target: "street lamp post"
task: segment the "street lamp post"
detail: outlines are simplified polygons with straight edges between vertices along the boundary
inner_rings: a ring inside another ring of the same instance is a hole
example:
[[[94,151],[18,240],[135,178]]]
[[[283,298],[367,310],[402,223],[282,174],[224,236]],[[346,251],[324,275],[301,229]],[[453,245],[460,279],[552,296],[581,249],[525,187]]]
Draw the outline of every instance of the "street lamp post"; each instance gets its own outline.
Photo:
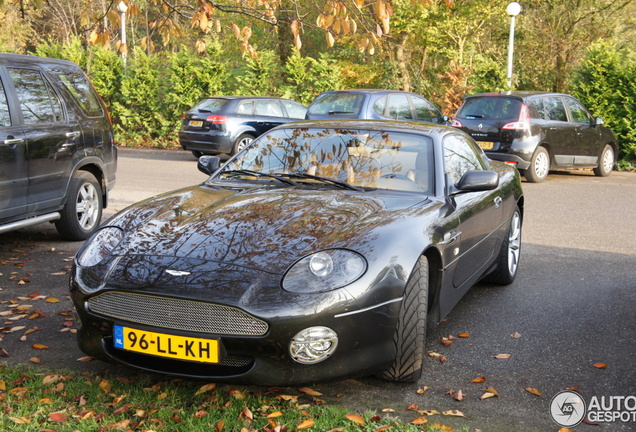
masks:
[[[126,38],[126,13],[128,8],[124,1],[121,0],[117,6],[117,10],[121,13],[121,42],[120,49],[122,57],[124,68],[126,68],[127,47]]]
[[[508,4],[506,10],[507,14],[511,17],[508,52],[508,65],[507,70],[508,88],[512,88],[512,79],[513,63],[514,41],[515,19],[517,15],[521,12],[521,5],[517,2],[512,2]]]

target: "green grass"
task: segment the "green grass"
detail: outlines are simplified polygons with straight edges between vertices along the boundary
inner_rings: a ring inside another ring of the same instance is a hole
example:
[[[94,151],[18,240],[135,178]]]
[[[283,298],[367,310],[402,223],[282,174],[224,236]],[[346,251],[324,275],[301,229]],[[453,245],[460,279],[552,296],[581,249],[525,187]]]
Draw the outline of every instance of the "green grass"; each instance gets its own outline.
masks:
[[[265,389],[259,394],[241,387],[171,379],[161,380],[153,376],[146,375],[136,378],[108,377],[91,374],[40,372],[26,366],[0,365],[0,431],[28,432],[119,431],[250,432],[254,431],[279,432],[302,430],[319,432],[390,431],[402,432],[421,431],[431,432],[451,429],[441,424],[443,417],[431,418],[426,425],[415,425],[402,422],[390,413],[352,413],[340,407],[329,405],[320,399],[321,394],[309,388],[279,388]]]

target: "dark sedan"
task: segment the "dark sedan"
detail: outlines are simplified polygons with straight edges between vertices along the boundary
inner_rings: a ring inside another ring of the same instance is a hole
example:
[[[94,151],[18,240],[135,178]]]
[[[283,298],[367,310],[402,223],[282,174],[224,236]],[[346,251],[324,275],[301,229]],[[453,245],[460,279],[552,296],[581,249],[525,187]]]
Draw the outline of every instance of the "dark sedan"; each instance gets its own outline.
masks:
[[[79,250],[73,266],[69,290],[82,322],[78,335],[80,348],[87,354],[103,360],[154,372],[226,382],[278,385],[306,383],[375,374],[392,381],[415,381],[421,376],[428,314],[441,321],[472,285],[485,278],[492,283],[511,284],[519,265],[524,198],[517,169],[489,160],[469,136],[456,129],[440,125],[387,121],[338,120],[289,123],[270,130],[220,168],[218,156],[201,156],[198,167],[211,176],[205,183],[147,199],[114,216]]]
[[[212,97],[203,99],[183,115],[181,129],[179,133],[179,141],[183,149],[191,151],[196,158],[204,154],[218,154],[222,153],[234,155],[250,144],[258,136],[276,126],[295,120],[304,119],[307,107],[294,101],[281,98],[250,96],[226,96],[224,97]]]

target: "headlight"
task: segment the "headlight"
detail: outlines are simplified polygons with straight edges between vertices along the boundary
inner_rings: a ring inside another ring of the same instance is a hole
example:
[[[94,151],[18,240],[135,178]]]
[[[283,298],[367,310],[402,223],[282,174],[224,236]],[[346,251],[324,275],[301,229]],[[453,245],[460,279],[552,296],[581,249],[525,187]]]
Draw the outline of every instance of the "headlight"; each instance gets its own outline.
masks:
[[[87,242],[79,253],[77,260],[78,264],[83,267],[90,267],[99,263],[104,259],[109,256],[116,246],[120,243],[124,235],[124,231],[117,227],[106,227],[96,232]]]
[[[304,258],[295,263],[288,271],[283,280],[283,289],[291,292],[306,293],[312,293],[333,290],[348,285],[362,276],[368,267],[364,258],[356,252],[343,249],[332,249],[315,253]]]

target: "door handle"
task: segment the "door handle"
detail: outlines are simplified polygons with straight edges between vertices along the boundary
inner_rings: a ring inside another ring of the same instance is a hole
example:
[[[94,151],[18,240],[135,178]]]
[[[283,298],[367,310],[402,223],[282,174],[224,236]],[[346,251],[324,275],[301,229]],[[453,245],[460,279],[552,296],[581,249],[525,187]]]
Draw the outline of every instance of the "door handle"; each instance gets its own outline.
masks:
[[[461,234],[461,232],[458,232],[454,230],[445,234],[443,240],[438,244],[449,246],[456,242],[458,238]]]
[[[3,141],[3,145],[4,144],[8,146],[15,146],[18,144],[24,143],[26,139],[22,138],[17,138],[9,137]]]
[[[75,138],[80,136],[80,132],[78,131],[75,131],[71,132],[67,132],[66,135],[67,138]]]
[[[497,196],[494,200],[495,207],[498,208],[501,206],[503,200],[502,199],[500,196]]]

